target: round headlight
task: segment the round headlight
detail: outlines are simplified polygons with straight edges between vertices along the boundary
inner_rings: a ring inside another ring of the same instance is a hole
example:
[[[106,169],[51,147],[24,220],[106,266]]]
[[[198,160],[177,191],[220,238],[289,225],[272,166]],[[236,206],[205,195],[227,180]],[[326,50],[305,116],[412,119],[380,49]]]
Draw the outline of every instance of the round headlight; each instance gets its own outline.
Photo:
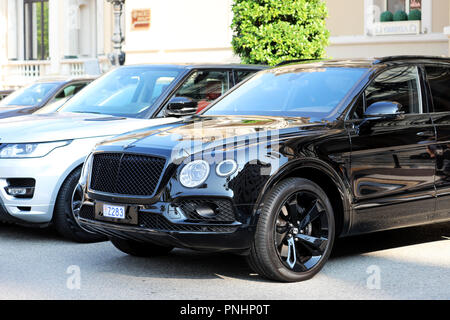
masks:
[[[228,176],[232,174],[236,171],[237,167],[237,164],[235,160],[229,159],[230,160],[225,160],[219,163],[216,167],[216,172],[218,176],[224,177]]]
[[[179,176],[180,183],[184,186],[189,188],[193,188],[198,186],[202,184],[208,177],[210,170],[210,166],[206,161],[202,160],[197,160],[191,162],[184,166],[180,173],[180,178]]]

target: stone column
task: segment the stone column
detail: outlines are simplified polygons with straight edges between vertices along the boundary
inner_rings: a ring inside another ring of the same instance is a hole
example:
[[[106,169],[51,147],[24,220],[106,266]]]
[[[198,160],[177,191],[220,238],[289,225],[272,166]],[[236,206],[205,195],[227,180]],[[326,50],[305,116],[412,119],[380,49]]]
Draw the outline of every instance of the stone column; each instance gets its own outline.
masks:
[[[60,24],[60,19],[62,19],[60,11],[61,0],[49,0],[49,47],[50,67],[49,74],[59,74],[60,72],[61,57],[60,50],[60,32],[62,32]]]
[[[122,44],[124,40],[123,32],[121,23],[121,19],[123,11],[123,7],[126,0],[106,0],[113,5],[114,13],[114,31],[112,39],[113,45],[113,52],[110,56],[111,63],[116,66],[124,64],[125,60],[125,54],[122,50]]]

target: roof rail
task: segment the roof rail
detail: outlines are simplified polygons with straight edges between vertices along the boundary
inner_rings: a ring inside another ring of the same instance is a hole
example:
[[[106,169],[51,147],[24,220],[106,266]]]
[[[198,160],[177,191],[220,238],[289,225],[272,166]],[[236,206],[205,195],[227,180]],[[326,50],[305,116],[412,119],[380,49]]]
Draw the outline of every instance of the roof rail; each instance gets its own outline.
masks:
[[[275,67],[283,66],[284,65],[294,63],[303,62],[320,61],[325,60],[322,58],[318,58],[316,59],[302,59],[286,60],[279,63],[274,66]]]
[[[377,58],[374,58],[374,64],[378,64],[388,62],[392,62],[402,60],[437,60],[441,61],[450,62],[450,57],[434,56],[430,56],[410,55],[400,55],[396,56],[389,56]]]

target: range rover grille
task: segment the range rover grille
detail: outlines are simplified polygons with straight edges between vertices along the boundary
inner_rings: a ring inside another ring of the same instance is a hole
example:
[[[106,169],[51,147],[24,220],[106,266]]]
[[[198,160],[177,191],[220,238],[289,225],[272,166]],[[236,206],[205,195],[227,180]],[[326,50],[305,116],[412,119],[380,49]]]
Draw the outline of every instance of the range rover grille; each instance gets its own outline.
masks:
[[[166,160],[159,157],[132,154],[114,153],[100,153],[94,155],[93,161],[92,172],[90,183],[90,189],[101,192],[126,195],[145,196],[152,196],[156,188],[164,167]]]

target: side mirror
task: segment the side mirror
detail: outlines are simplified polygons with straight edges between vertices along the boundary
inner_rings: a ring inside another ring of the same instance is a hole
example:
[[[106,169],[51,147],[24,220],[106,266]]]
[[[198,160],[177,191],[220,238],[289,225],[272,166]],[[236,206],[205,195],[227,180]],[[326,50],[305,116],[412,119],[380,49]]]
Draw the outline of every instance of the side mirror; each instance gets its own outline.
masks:
[[[393,120],[398,118],[405,113],[401,111],[402,107],[400,103],[389,101],[380,101],[372,104],[367,108],[364,114],[364,119],[359,125],[356,129],[359,135],[364,134],[369,134],[376,123],[385,120]]]
[[[193,115],[197,112],[198,105],[197,101],[187,97],[173,97],[169,102],[164,112],[166,116],[179,117]]]
[[[404,112],[401,111],[402,107],[403,106],[399,103],[390,101],[379,101],[381,102],[376,102],[370,105],[366,110],[364,114],[364,118],[394,118],[398,116],[403,114]]]

